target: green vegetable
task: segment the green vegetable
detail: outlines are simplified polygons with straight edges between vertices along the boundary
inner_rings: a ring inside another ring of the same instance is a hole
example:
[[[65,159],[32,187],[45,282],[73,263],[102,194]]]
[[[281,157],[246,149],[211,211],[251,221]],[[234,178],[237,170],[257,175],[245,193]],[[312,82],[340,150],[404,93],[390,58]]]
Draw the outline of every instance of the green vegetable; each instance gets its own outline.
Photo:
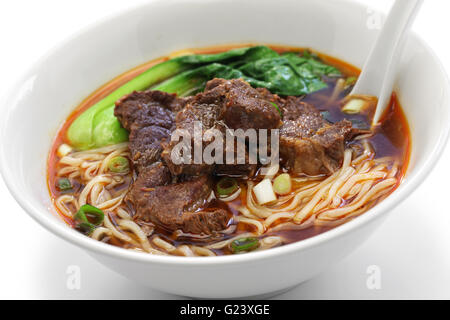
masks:
[[[77,213],[75,214],[74,219],[75,221],[80,223],[84,222],[87,223],[91,223],[96,226],[100,225],[103,221],[104,219],[104,215],[103,211],[93,206],[86,204],[82,206],[81,206]]]
[[[122,86],[81,114],[72,124],[69,128],[67,133],[67,137],[73,147],[83,150],[123,142],[128,140],[128,132],[120,126],[120,124],[114,115],[114,103],[121,97],[134,91],[145,90],[150,86],[187,69],[188,65],[180,62],[180,59],[173,59],[154,66]]]
[[[256,197],[258,204],[263,205],[271,203],[277,200],[277,198],[274,192],[272,183],[270,179],[267,176],[253,188],[253,192]]]
[[[216,54],[197,54],[178,57],[153,66],[143,73],[130,81],[88,109],[77,118],[68,129],[67,137],[73,147],[77,149],[84,150],[127,141],[128,133],[120,124],[114,115],[115,101],[133,91],[141,91],[149,88],[174,93],[183,96],[192,95],[204,89],[206,82],[215,77],[228,79],[242,78],[250,83],[254,87],[265,87],[273,93],[283,95],[304,95],[325,88],[325,84],[320,77],[341,75],[338,70],[319,61],[317,57],[305,51],[302,57],[295,53],[287,53],[280,56],[278,53],[266,46],[257,46],[236,49]]]
[[[259,87],[264,87],[268,89],[273,93],[284,95],[303,95],[309,93],[308,83],[304,78],[300,77],[290,65],[288,60],[283,58],[276,58],[272,59],[263,59],[248,63],[239,68],[243,73],[257,80],[256,82],[251,80],[252,79],[247,80],[252,86]]]
[[[270,58],[279,57],[278,53],[271,49],[265,46],[256,46],[254,47],[240,48],[217,54],[209,55],[191,55],[180,57],[182,62],[192,64],[211,63],[184,72],[173,77],[153,87],[152,90],[158,90],[171,93],[175,93],[181,96],[185,96],[192,95],[203,90],[207,82],[214,78],[233,79],[242,78],[257,87],[267,87],[267,85],[257,80],[245,75],[242,71],[236,68],[237,67],[251,61]]]
[[[263,57],[269,57],[274,55],[274,53],[278,55],[275,51],[265,46],[255,46],[253,47],[246,47],[234,49],[227,51],[215,54],[198,54],[182,56],[174,59],[178,59],[180,63],[185,64],[194,65],[225,61],[231,63],[236,62],[236,58],[240,61],[250,61],[262,58]]]
[[[348,86],[355,84],[357,80],[357,77],[351,76],[353,77],[348,77],[345,81],[345,85]]]
[[[355,114],[359,113],[364,110],[367,106],[368,104],[365,100],[354,98],[353,98],[346,103],[342,109],[342,112],[349,114]]]
[[[322,89],[327,86],[321,79],[323,76],[336,77],[342,76],[341,75],[340,71],[334,67],[325,64],[318,60],[317,56],[313,56],[306,50],[301,57],[294,53],[286,53],[282,56],[287,59],[291,64],[292,67],[296,70],[297,74],[306,80],[308,87],[309,93],[317,91]]]
[[[237,191],[239,187],[236,180],[232,178],[228,177],[223,177],[225,178],[220,179],[216,186],[217,193],[222,197],[228,196],[232,194]]]
[[[277,194],[281,195],[285,195],[291,192],[292,184],[290,175],[287,173],[283,173],[274,179],[273,184],[273,189]]]
[[[239,253],[245,251],[251,251],[255,249],[259,246],[259,240],[256,238],[248,237],[250,238],[242,238],[234,240],[231,244],[231,249],[233,253]]]
[[[74,219],[76,223],[75,228],[86,235],[90,235],[94,231],[96,227],[102,223],[104,219],[104,215],[103,211],[91,205],[86,204],[81,206],[78,212],[75,214]]]
[[[214,78],[222,78],[227,79],[240,78],[244,77],[243,73],[228,66],[218,63],[213,63],[208,65],[202,66],[192,70],[186,71],[174,77],[169,79],[151,89],[172,93],[175,93],[180,96],[185,96],[192,95],[204,89],[206,82]]]
[[[68,129],[67,137],[71,145],[77,149],[84,150],[127,141],[128,139],[128,133],[120,124],[114,115],[114,103],[123,96],[134,91],[142,91],[175,75],[191,68],[196,65],[227,60],[232,61],[233,58],[248,55],[242,59],[246,60],[264,55],[270,48],[262,47],[250,47],[234,49],[226,52],[215,54],[210,54],[190,55],[178,57],[164,62],[150,68],[138,76],[122,86],[106,97],[88,109],[77,118]]]
[[[219,63],[214,63],[191,70],[186,71],[155,86],[151,89],[174,93],[183,96],[192,95],[204,89],[206,82],[214,78],[220,78],[229,79],[242,78],[254,87],[261,87],[266,88],[273,93],[284,95],[304,95],[325,88],[326,84],[321,80],[319,76],[314,74],[307,69],[299,69],[291,64],[289,60],[283,57],[273,57],[271,58],[264,58],[242,64],[243,61],[237,61],[230,66]],[[302,74],[297,71],[301,70]]]
[[[72,185],[71,181],[67,178],[59,178],[57,182],[57,188],[61,191],[66,191],[72,189]]]
[[[118,156],[113,158],[108,162],[108,166],[109,170],[115,173],[121,173],[128,172],[129,170],[129,162],[127,158],[120,156]]]
[[[285,53],[283,56],[293,59],[294,64],[298,66],[302,66],[309,70],[316,75],[321,76],[325,75],[332,77],[340,77],[341,73],[338,69],[332,66],[326,64],[321,61],[317,54],[311,52],[307,50],[303,52],[301,57],[298,55],[291,53]]]

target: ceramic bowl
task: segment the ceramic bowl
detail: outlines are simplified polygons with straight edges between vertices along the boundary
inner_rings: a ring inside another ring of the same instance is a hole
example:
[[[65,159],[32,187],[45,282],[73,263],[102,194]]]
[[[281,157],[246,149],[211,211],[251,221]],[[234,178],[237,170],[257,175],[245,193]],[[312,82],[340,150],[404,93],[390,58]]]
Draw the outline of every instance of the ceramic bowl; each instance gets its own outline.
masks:
[[[44,227],[61,238],[82,248],[106,266],[129,278],[156,289],[179,295],[208,298],[246,297],[276,292],[296,285],[322,272],[357,248],[381,223],[384,217],[417,188],[433,168],[445,145],[449,129],[449,84],[445,72],[436,57],[423,41],[413,34],[408,39],[406,49],[399,66],[396,90],[411,127],[412,151],[408,172],[401,186],[384,201],[354,220],[325,233],[299,242],[268,250],[246,254],[206,258],[156,256],[130,251],[92,240],[67,226],[54,211],[46,184],[46,162],[52,141],[60,125],[81,100],[110,79],[142,63],[180,49],[239,43],[262,43],[309,47],[361,67],[378,33],[377,25],[372,23],[374,12],[355,2],[332,0],[257,0],[252,1],[230,0],[182,0],[162,1],[152,1],[90,26],[52,50],[35,64],[17,83],[3,102],[0,135],[0,157],[1,169],[8,188],[26,212]]]

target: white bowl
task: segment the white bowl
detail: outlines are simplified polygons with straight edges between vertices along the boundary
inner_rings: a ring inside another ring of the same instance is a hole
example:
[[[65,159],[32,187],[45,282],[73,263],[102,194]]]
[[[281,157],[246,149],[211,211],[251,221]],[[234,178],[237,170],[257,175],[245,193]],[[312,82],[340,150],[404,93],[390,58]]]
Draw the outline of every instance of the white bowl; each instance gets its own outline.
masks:
[[[4,102],[0,136],[0,160],[3,176],[11,192],[26,212],[43,226],[61,238],[81,247],[106,266],[139,283],[167,292],[187,296],[214,298],[253,296],[283,290],[311,278],[351,252],[366,239],[381,222],[383,217],[417,188],[434,166],[445,145],[449,130],[449,85],[445,72],[436,57],[422,41],[413,35],[409,39],[396,84],[398,93],[410,124],[413,144],[409,171],[401,186],[383,202],[356,219],[321,235],[279,248],[241,255],[209,258],[198,258],[154,256],[125,250],[90,239],[68,227],[55,212],[48,194],[46,182],[46,162],[51,143],[58,128],[76,105],[99,86],[123,72],[147,61],[180,49],[224,44],[253,42],[310,47],[361,67],[378,32],[369,28],[367,8],[354,2],[332,0],[261,0],[255,1],[227,0],[207,1],[193,0],[189,1],[154,1],[107,19],[81,32],[53,50],[36,64],[17,84]]]

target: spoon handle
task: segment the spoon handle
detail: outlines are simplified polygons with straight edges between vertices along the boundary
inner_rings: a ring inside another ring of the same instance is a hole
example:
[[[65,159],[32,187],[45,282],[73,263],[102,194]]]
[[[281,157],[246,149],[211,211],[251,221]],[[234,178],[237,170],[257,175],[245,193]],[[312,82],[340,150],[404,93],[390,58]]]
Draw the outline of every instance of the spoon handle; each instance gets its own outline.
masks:
[[[424,0],[395,0],[393,5],[381,31],[366,61],[361,74],[350,95],[369,95],[378,97],[378,102],[372,122],[372,126],[377,124],[384,112],[388,104],[393,90],[393,86],[397,72],[397,63],[403,48],[407,32],[410,28],[414,19]]]

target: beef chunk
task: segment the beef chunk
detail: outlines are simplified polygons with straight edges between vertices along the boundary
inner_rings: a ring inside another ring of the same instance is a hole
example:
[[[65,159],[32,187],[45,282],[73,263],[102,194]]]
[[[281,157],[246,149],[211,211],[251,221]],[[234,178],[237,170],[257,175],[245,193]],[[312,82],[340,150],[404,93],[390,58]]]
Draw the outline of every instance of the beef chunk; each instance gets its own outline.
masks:
[[[142,92],[133,92],[130,94],[125,96],[116,102],[115,115],[119,120],[124,128],[130,131],[135,127],[157,126],[169,129],[174,126],[174,114],[183,108],[187,101],[187,99],[183,99],[177,98],[175,94],[171,94],[159,91],[153,91],[149,90]]]
[[[129,138],[130,143],[129,146],[135,166],[141,171],[141,169],[146,167],[159,160],[160,160],[160,156],[163,149],[161,143],[161,142],[170,137],[171,130],[157,126],[150,126],[137,129],[131,131]]]
[[[189,144],[190,150],[190,163],[178,164],[174,163],[172,156],[172,151],[175,145],[179,143],[175,139],[166,145],[162,154],[164,160],[171,171],[173,175],[198,175],[211,173],[213,169],[213,165],[207,164],[202,161],[198,165],[194,161],[194,150],[200,150],[202,155],[205,147],[213,141],[213,137],[209,141],[201,140],[205,136],[205,132],[210,129],[217,129],[221,132],[224,132],[223,124],[219,123],[218,120],[222,119],[225,108],[223,101],[223,97],[217,95],[210,91],[196,95],[186,107],[177,114],[176,119],[176,129],[186,131],[190,134],[191,141],[185,142]],[[202,124],[199,128],[200,139],[194,139],[196,132],[195,124]],[[197,148],[196,144],[201,145]]]
[[[234,156],[232,163],[228,162],[222,164],[218,164],[215,166],[214,173],[217,175],[223,175],[235,177],[250,177],[254,175],[257,169],[257,165],[254,160],[251,162],[248,148],[243,139],[235,139],[233,147],[225,145],[224,150],[225,154],[230,154]],[[253,151],[257,153],[257,150]],[[226,161],[225,157],[223,161]],[[242,155],[242,150],[244,152]]]
[[[182,230],[186,233],[201,234],[205,234],[209,235],[226,228],[230,217],[226,210],[219,208],[213,208],[203,209],[208,203],[212,190],[212,183],[211,178],[205,175],[194,179],[190,181],[165,185],[164,184],[153,186],[154,182],[157,184],[168,181],[165,177],[169,170],[162,166],[154,169],[152,173],[145,173],[147,178],[143,179],[139,178],[129,192],[129,198],[135,206],[136,210],[135,220],[140,221],[151,222],[170,231]]]
[[[136,214],[133,218],[137,221],[151,222],[172,231],[180,229],[187,233],[198,233],[211,234],[226,228],[229,218],[226,210],[218,208],[211,208],[207,210],[201,210],[207,203],[212,191],[211,180],[206,176],[183,182],[177,182],[180,178],[172,175],[169,169],[161,160],[162,145],[170,136],[175,127],[175,114],[182,109],[190,99],[178,99],[175,95],[156,91],[147,91],[145,92],[135,92],[121,99],[116,103],[115,114],[124,128],[130,131],[129,142],[130,153],[138,173],[137,178],[127,195],[126,201],[133,203]],[[209,125],[207,113],[212,110],[213,105],[205,104],[205,125]],[[193,179],[185,176],[185,180]],[[191,117],[187,111],[187,118]]]
[[[278,111],[271,102],[275,100],[275,96],[265,89],[255,89],[246,82],[238,79],[234,80],[217,79],[213,79],[206,85],[206,91],[210,90],[224,98],[226,106],[224,117],[224,121],[229,128],[236,129],[241,129],[245,130],[250,128],[259,129],[272,129],[277,128],[281,123],[280,115]]]
[[[176,117],[176,128],[188,131],[192,137],[191,148],[191,155],[195,149],[194,140],[194,123],[199,121],[202,125],[202,137],[208,129],[216,129],[224,134],[226,128],[247,130],[251,128],[258,129],[270,129],[277,128],[281,124],[279,112],[272,103],[278,97],[263,89],[255,89],[243,80],[237,79],[232,80],[214,79],[207,83],[205,91],[196,95]],[[210,174],[215,169],[213,164],[195,164],[192,156],[191,163],[179,164],[174,164],[171,158],[173,148],[179,142],[175,141],[166,145],[162,155],[173,175],[187,174],[192,175]],[[231,172],[236,168],[240,175],[244,171],[254,170],[256,166],[228,165],[224,164],[219,167]],[[203,140],[202,147],[197,150],[202,150],[215,140],[213,136],[210,140]],[[225,144],[222,150],[226,150]]]
[[[331,124],[323,119],[319,111],[312,106],[301,101],[301,98],[289,97],[282,102],[283,120],[283,124],[280,129],[280,155],[281,161],[284,167],[298,174],[304,174],[313,176],[324,174],[330,174],[339,169],[342,164],[345,146],[346,142],[358,134],[358,130],[352,128],[351,122],[344,120],[335,124]]]
[[[138,197],[141,192],[145,192],[154,188],[158,186],[164,186],[170,184],[172,181],[172,177],[167,167],[160,162],[156,162],[141,172],[135,181],[130,191],[127,195],[127,200],[131,200],[132,202]]]
[[[284,134],[291,136],[310,137],[320,128],[327,124],[318,110],[313,106],[303,102],[301,98],[295,97],[287,97],[287,98],[279,101],[283,116],[283,124],[279,130],[284,130]]]
[[[178,98],[174,95],[157,91],[135,92],[123,98],[116,103],[115,113],[124,128],[130,131],[130,152],[137,172],[137,177],[126,197],[127,202],[131,202],[136,210],[133,218],[138,222],[149,222],[171,231],[180,230],[186,233],[212,235],[227,227],[230,217],[229,212],[221,207],[212,207],[211,199],[213,182],[212,175],[248,176],[257,169],[257,164],[249,164],[249,146],[245,139],[235,141],[232,152],[236,155],[237,145],[241,146],[245,152],[245,164],[239,164],[235,155],[234,164],[206,164],[203,159],[202,164],[175,164],[172,159],[172,152],[179,141],[171,141],[175,129],[181,129],[190,133],[191,139],[187,141],[193,155],[196,128],[194,124],[198,121],[202,124],[200,133],[203,139],[208,130],[217,129],[225,136],[226,129],[280,129],[280,155],[283,166],[290,171],[300,174],[314,175],[331,174],[341,166],[346,142],[359,132],[352,128],[351,122],[344,120],[333,125],[325,120],[317,109],[295,97],[281,98],[264,89],[255,89],[242,80],[215,79],[207,83],[205,91],[193,97],[184,99]],[[202,140],[201,152],[216,140],[213,136],[208,140]],[[280,114],[273,102],[282,110],[283,118],[281,123]],[[229,147],[224,139],[223,144],[224,153]]]
[[[123,127],[130,131],[129,139],[131,156],[135,165],[139,171],[144,168],[159,160],[162,149],[161,143],[169,137],[175,126],[175,113],[182,109],[188,100],[177,98],[175,94],[170,94],[158,91],[146,91],[144,92],[134,92],[124,97],[116,102],[115,115],[119,120]]]

